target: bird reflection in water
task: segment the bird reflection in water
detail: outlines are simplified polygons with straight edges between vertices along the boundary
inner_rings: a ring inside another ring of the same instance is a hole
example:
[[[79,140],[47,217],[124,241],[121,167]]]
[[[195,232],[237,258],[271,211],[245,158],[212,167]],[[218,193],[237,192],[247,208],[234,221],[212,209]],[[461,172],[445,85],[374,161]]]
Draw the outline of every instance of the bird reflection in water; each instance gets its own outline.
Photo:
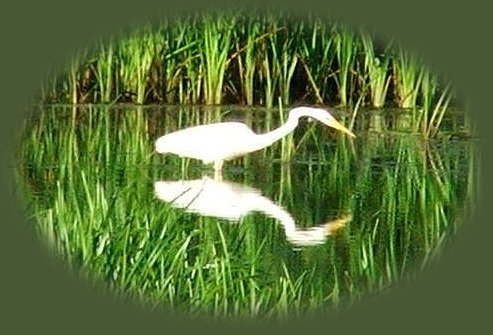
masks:
[[[279,221],[283,227],[288,241],[297,246],[306,246],[322,244],[326,241],[327,237],[345,226],[353,218],[350,214],[314,227],[302,228],[297,226],[291,214],[268,198],[262,195],[258,189],[232,182],[204,177],[202,179],[171,181],[157,181],[154,185],[155,194],[158,198],[174,207],[205,216],[221,218],[231,221],[238,221],[244,216],[251,212],[260,212]]]

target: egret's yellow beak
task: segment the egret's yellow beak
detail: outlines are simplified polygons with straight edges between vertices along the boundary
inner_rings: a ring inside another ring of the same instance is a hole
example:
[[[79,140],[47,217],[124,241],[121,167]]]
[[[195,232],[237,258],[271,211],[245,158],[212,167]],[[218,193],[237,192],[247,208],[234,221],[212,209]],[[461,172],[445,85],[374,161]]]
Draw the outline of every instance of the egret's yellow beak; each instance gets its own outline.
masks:
[[[356,137],[350,130],[336,120],[329,120],[331,121],[326,123],[327,125],[343,132],[347,134],[352,137]]]

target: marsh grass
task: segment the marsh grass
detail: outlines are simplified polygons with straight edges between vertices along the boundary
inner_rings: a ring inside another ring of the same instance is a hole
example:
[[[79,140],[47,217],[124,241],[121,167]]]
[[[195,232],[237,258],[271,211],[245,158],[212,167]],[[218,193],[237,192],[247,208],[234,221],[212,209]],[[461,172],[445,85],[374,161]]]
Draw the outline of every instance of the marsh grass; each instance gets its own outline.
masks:
[[[356,56],[358,52],[359,45],[356,41],[355,33],[348,27],[342,24],[337,30],[334,39],[335,53],[338,65],[338,67],[334,77],[336,82],[340,103],[343,106],[348,106],[352,101],[352,96],[355,91],[355,86],[353,77],[355,72]]]
[[[395,105],[404,108],[420,108],[431,113],[441,96],[447,95],[449,83],[437,86],[430,68],[396,41],[375,42],[376,36],[343,24],[326,22],[317,16],[295,19],[284,14],[274,13],[247,15],[239,13],[209,13],[165,20],[153,26],[148,25],[130,34],[106,40],[76,54],[67,68],[57,71],[55,76],[43,83],[39,98],[46,103],[97,103],[120,102],[178,104],[202,104],[241,103],[272,108],[280,101],[285,107],[294,104],[329,104],[343,107],[370,106],[378,108]],[[445,97],[435,113],[440,115],[448,109]]]
[[[198,42],[194,37],[187,33],[188,20],[183,22],[177,22],[174,24],[167,22],[166,26],[162,27],[160,31],[164,36],[165,46],[162,63],[157,63],[155,69],[155,93],[159,98],[159,102],[176,102],[183,103],[187,102],[195,103],[199,101],[202,91],[202,80],[200,79],[203,75],[203,65],[200,61],[199,56],[192,50]]]
[[[417,101],[422,80],[426,72],[425,68],[422,66],[421,62],[416,55],[406,52],[402,46],[398,44],[394,56],[393,66],[394,86],[396,91],[397,101],[397,105],[402,108],[415,108],[417,105]]]
[[[375,48],[371,35],[363,31],[360,32],[362,45],[364,52],[364,72],[368,78],[370,90],[371,104],[373,107],[380,108],[384,106],[386,101],[388,88],[390,83],[391,77],[389,74],[389,66],[391,61],[391,57],[388,51],[391,45],[390,43],[382,53],[378,52]]]
[[[206,105],[219,104],[222,102],[223,87],[223,82],[231,46],[232,31],[235,24],[235,18],[213,18],[206,16],[203,19],[203,36],[201,40],[200,50],[202,50],[200,56],[205,73],[204,78],[204,101]]]
[[[117,59],[121,62],[118,68],[119,70],[118,77],[124,92],[132,92],[135,96],[135,102],[141,104],[145,102],[147,97],[151,67],[154,61],[162,64],[163,47],[165,42],[162,34],[155,33],[149,25],[141,31],[124,39],[117,50]]]
[[[250,20],[244,25],[242,25],[243,29],[235,30],[236,34],[235,39],[236,57],[238,64],[238,77],[240,81],[241,88],[245,103],[250,106],[254,104],[254,99],[255,89],[254,89],[256,65],[256,49],[259,41],[267,36],[266,34],[260,35],[261,24],[257,21]],[[241,41],[245,41],[245,45],[240,45]]]
[[[247,159],[238,158],[227,165],[239,168],[241,172],[235,172],[226,166],[225,178],[257,188],[292,214],[299,226],[308,228],[338,217],[342,213],[352,213],[353,219],[348,226],[317,247],[296,248],[287,241],[280,223],[259,213],[248,214],[235,223],[186,212],[159,201],[152,195],[153,183],[161,179],[200,178],[203,172],[201,162],[153,154],[153,141],[162,133],[202,122],[230,117],[232,111],[216,108],[209,112],[167,107],[163,110],[127,105],[115,107],[89,105],[75,109],[61,106],[47,107],[27,120],[23,131],[17,171],[35,230],[59,259],[75,272],[119,295],[132,298],[152,308],[196,315],[210,315],[216,318],[237,317],[267,319],[278,318],[283,319],[318,312],[335,311],[412,276],[441,254],[440,247],[454,233],[475,188],[474,160],[471,149],[457,141],[423,142],[412,136],[364,136],[362,130],[354,143],[347,138],[319,128],[313,124],[304,123],[292,134],[293,138],[271,146]],[[247,121],[258,133],[266,128],[258,111]],[[274,128],[285,115],[272,113],[270,127]]]
[[[331,29],[319,19],[301,26],[302,34],[306,37],[301,39],[300,48],[300,60],[306,73],[309,85],[314,92],[316,102],[322,104],[328,93],[327,89],[332,69],[332,64],[335,58],[335,54],[333,46],[334,36]]]
[[[447,86],[442,92],[438,100],[429,112],[426,106],[425,109],[425,120],[422,127],[424,133],[424,137],[427,138],[435,137],[438,133],[440,129],[441,124],[448,107],[453,96],[450,86]],[[426,117],[431,113],[431,117],[427,118]]]

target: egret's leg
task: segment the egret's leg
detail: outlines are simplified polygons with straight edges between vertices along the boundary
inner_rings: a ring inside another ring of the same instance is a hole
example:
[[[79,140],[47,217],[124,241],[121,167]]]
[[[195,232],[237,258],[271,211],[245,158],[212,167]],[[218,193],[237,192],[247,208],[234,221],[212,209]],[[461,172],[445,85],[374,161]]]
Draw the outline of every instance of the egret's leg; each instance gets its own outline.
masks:
[[[220,171],[222,170],[223,162],[225,161],[221,160],[217,160],[215,161],[214,162],[214,167],[215,171]]]
[[[223,160],[218,160],[214,162],[214,171],[215,169],[214,178],[217,181],[221,181],[222,179],[222,170]]]
[[[215,170],[214,176],[214,180],[217,181],[222,181],[222,179],[223,179],[221,170]]]

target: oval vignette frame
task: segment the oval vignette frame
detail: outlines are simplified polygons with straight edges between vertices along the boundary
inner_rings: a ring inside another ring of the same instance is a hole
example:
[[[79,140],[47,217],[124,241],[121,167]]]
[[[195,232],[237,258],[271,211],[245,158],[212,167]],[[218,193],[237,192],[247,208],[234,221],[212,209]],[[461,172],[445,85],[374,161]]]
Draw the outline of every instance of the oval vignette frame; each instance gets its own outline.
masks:
[[[19,237],[5,239],[6,242],[2,244],[6,250],[16,251],[14,255],[24,249],[23,253],[14,257],[6,262],[7,266],[11,266],[10,274],[2,285],[4,290],[11,285],[17,283],[14,287],[17,292],[13,291],[15,295],[6,295],[9,297],[4,301],[8,301],[10,310],[14,314],[20,315],[25,310],[33,314],[39,312],[34,318],[42,319],[44,314],[45,318],[50,314],[49,310],[57,311],[66,317],[64,318],[67,325],[74,322],[78,319],[73,316],[69,316],[68,309],[65,308],[65,303],[73,303],[70,306],[83,315],[83,311],[93,318],[93,320],[99,323],[107,322],[107,327],[118,320],[126,320],[118,324],[124,329],[128,326],[129,322],[124,322],[132,318],[121,318],[121,313],[129,317],[135,312],[133,307],[126,306],[122,307],[119,303],[115,304],[120,307],[113,309],[116,311],[115,315],[108,314],[108,307],[113,304],[105,298],[100,297],[100,292],[87,287],[81,287],[80,283],[63,274],[63,270],[57,268],[57,264],[52,264],[50,260],[47,260],[44,253],[40,251],[39,243],[32,243],[36,240],[26,229],[13,225],[9,227],[12,231],[8,234],[1,233],[2,236],[17,236]],[[461,280],[472,281],[471,285],[467,285],[468,289],[480,289],[484,290],[479,283],[487,284],[486,280],[487,276],[469,276],[468,273],[481,273],[481,269],[478,271],[471,263],[467,262],[467,251],[472,254],[474,259],[478,259],[479,253],[478,249],[482,239],[485,243],[487,234],[478,233],[478,230],[484,226],[472,223],[461,227],[460,236],[454,243],[454,248],[450,248],[443,256],[438,269],[441,273],[434,271],[421,280],[407,288],[402,288],[403,292],[396,292],[382,301],[378,302],[365,304],[355,311],[360,318],[362,328],[370,320],[378,316],[377,310],[384,311],[394,316],[393,320],[388,320],[390,329],[398,324],[391,324],[407,319],[400,314],[413,311],[420,316],[426,315],[426,311],[431,312],[433,307],[440,303],[439,299],[443,299],[443,311],[447,310],[447,307],[460,306],[451,304],[445,298],[450,295],[459,301],[461,297],[470,304],[474,302],[471,298],[481,296],[479,291],[475,294],[471,293],[454,291],[456,287],[467,287],[461,284]],[[12,79],[16,78],[15,71],[8,72],[4,79],[11,80],[16,83],[11,86],[15,89],[22,88],[25,84],[33,86],[35,81],[39,79],[38,75],[42,72],[39,60],[26,68],[29,70],[37,64],[39,68],[23,75],[27,78],[24,82]],[[12,199],[7,199],[1,203],[7,207],[5,212],[12,216],[14,223],[20,220],[19,212],[12,213]],[[51,42],[46,44],[50,47],[56,48],[57,41],[65,41],[68,45],[73,46],[73,42],[67,42],[71,37],[66,37],[60,38],[59,35],[53,34]],[[6,103],[10,103],[9,110],[18,111],[23,107],[11,98]],[[60,24],[52,21],[52,26],[45,31],[52,32],[56,31]],[[151,321],[156,326],[162,326],[164,319],[152,318]],[[348,320],[347,315],[341,315],[340,319],[342,323],[336,322],[335,327],[340,326],[344,326],[344,320]],[[52,294],[54,300],[50,306],[45,311],[42,307],[47,302],[51,300]],[[402,299],[412,304],[402,308],[399,302]],[[442,316],[436,317],[436,321],[443,321],[447,320],[445,311]],[[455,56],[455,65],[460,57],[466,55],[465,51]],[[22,100],[26,98],[25,92],[23,92],[15,98]],[[417,287],[422,286],[429,291],[427,295]],[[423,299],[427,297],[430,299],[429,304],[423,304]],[[90,33],[93,38],[96,33],[97,29],[93,29]],[[20,270],[15,270],[21,263],[25,268]],[[482,185],[485,185],[486,180],[480,175]],[[478,109],[478,102],[475,102],[473,106],[474,110]],[[6,141],[8,145],[13,143],[9,137]],[[458,265],[454,268],[457,258],[462,266]],[[481,164],[486,164],[485,157],[483,156]],[[28,302],[36,301],[36,297],[41,300],[34,302],[29,306]],[[27,59],[19,57],[18,61],[22,62]],[[5,131],[4,134],[10,135],[13,131]],[[110,14],[110,7],[103,13]],[[21,33],[20,36],[25,37],[30,34]],[[471,243],[473,239],[472,234],[477,241],[476,243]],[[479,313],[472,317],[480,318],[481,314]],[[58,56],[54,58],[60,61],[63,57]],[[178,327],[178,322],[173,321],[171,323]],[[478,201],[477,207],[480,208],[481,198]],[[66,34],[72,33],[71,29],[67,29]],[[485,90],[478,89],[478,94],[484,92]],[[19,124],[18,119],[10,124]],[[3,257],[9,255],[9,252],[4,252]],[[100,313],[108,317],[106,318],[97,315]],[[103,310],[98,310],[94,307],[103,307]],[[47,64],[50,61],[45,59],[43,64]],[[468,97],[473,97],[472,92],[469,92]],[[48,13],[50,8],[43,6]],[[116,26],[122,25],[122,19]],[[23,50],[32,50],[25,46]],[[350,329],[358,325],[349,325]],[[60,16],[55,11],[53,16]],[[397,303],[400,308],[394,309]],[[79,36],[82,36],[83,32],[79,31]],[[40,56],[48,56],[41,52]],[[38,23],[34,18],[31,22]],[[370,313],[366,310],[371,306]],[[384,319],[379,320],[383,322],[388,322]],[[127,11],[127,15],[131,14],[131,11]],[[46,21],[38,19],[40,23]],[[32,41],[33,45],[36,45],[36,41]],[[84,39],[90,40],[91,38],[84,37]],[[463,92],[459,86],[458,91]],[[462,309],[457,308],[456,313]],[[142,313],[141,318],[146,318]],[[39,38],[39,34],[33,36]],[[79,289],[82,292],[74,292]],[[462,14],[458,11],[457,16]],[[154,14],[151,9],[149,13]],[[54,275],[53,279],[49,275]],[[23,291],[28,294],[23,295]],[[26,306],[24,310],[21,306]],[[64,46],[58,46],[60,49]],[[10,323],[7,321],[7,327]],[[470,245],[466,246],[469,241]],[[64,13],[68,17],[68,13]],[[35,79],[31,79],[36,75]],[[455,311],[451,311],[452,315]],[[14,116],[19,116],[20,113]]]

